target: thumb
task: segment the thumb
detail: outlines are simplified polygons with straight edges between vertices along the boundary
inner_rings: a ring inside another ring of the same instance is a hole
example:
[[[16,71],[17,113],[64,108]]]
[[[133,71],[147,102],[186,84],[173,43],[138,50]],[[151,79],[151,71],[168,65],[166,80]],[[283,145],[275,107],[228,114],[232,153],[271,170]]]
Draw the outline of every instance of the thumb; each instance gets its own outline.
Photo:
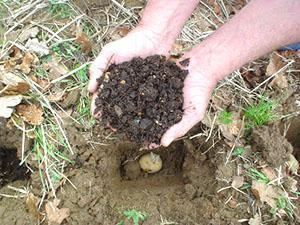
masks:
[[[89,71],[90,75],[90,80],[88,86],[88,88],[89,92],[93,92],[92,93],[96,91],[98,86],[97,79],[101,77],[104,71],[107,67],[110,62],[111,64],[111,60],[112,56],[111,51],[107,50],[108,49],[104,47],[103,49],[94,61],[90,67]]]
[[[169,146],[174,140],[185,135],[189,130],[201,120],[201,118],[195,111],[194,113],[190,113],[184,114],[181,120],[181,121],[169,128],[163,136],[161,140],[161,145],[163,145],[165,147]]]

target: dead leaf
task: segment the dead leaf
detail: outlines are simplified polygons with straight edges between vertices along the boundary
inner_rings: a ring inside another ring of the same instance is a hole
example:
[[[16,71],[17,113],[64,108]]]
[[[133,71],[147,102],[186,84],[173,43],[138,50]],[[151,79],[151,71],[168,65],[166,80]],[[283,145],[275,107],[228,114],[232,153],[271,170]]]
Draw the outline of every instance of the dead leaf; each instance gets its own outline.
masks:
[[[282,59],[278,54],[274,53],[273,53],[270,58],[269,63],[266,69],[266,74],[267,76],[271,76],[279,71],[285,65]],[[282,89],[286,88],[288,87],[288,83],[287,79],[285,75],[285,71],[281,71],[281,72],[277,74],[269,84],[270,87],[274,86],[274,85]]]
[[[130,29],[126,27],[122,27],[118,29],[118,32],[121,37],[125,37],[130,31]]]
[[[284,66],[284,64],[281,57],[278,54],[274,53],[270,56],[270,58],[269,63],[266,69],[266,76],[272,76],[274,74]]]
[[[25,47],[31,52],[33,52],[41,56],[48,55],[49,53],[49,49],[46,43],[40,42],[38,42],[40,41],[36,38],[32,39],[29,39],[26,44]]]
[[[22,99],[22,96],[20,95],[16,95],[12,96],[6,96],[0,97],[0,117],[9,118],[13,112],[15,106],[16,106],[21,103]]]
[[[249,225],[261,225],[261,219],[259,214],[257,214],[259,213],[255,214],[254,218],[251,218],[249,221]]]
[[[88,55],[92,51],[92,47],[90,41],[88,37],[85,33],[81,31],[82,32],[76,32],[76,37],[75,42],[81,45],[81,50],[84,54]]]
[[[59,62],[55,56],[53,56],[52,59],[52,61],[45,63],[43,66],[45,70],[49,71],[49,79],[52,80],[56,79],[62,76],[63,75],[67,74],[68,72],[67,68]]]
[[[23,57],[23,56],[20,49],[16,46],[12,46],[9,51],[9,56],[14,59],[17,60],[15,59],[19,59]]]
[[[30,85],[25,81],[16,75],[11,72],[6,72],[3,68],[3,66],[0,66],[0,82],[6,85],[6,87],[2,90],[0,90],[1,95],[15,95],[24,94],[28,92],[30,88]]]
[[[37,27],[32,27],[30,28],[26,30],[25,30],[20,34],[19,39],[20,42],[24,42],[28,40],[30,38],[35,38],[39,32],[39,28]]]
[[[293,174],[297,174],[297,172],[299,169],[299,163],[293,154],[290,154],[289,157],[289,159],[287,163],[288,167],[288,168],[291,172]]]
[[[268,166],[265,166],[267,167],[263,167],[261,170],[263,174],[264,173],[270,181],[275,180],[277,177],[275,172],[274,169]]]
[[[29,74],[31,70],[31,67],[39,61],[39,60],[36,55],[32,54],[28,52],[26,52],[22,61],[22,64],[15,67],[18,69],[19,69],[25,73],[25,74]]]
[[[30,124],[35,125],[40,125],[43,121],[44,119],[42,115],[43,115],[43,112],[41,108],[35,105],[28,105],[22,104],[17,106],[17,112],[24,120],[25,121]]]
[[[48,201],[45,205],[45,208],[47,216],[50,225],[51,224],[58,224],[58,225],[62,223],[64,219],[66,219],[70,214],[70,210],[67,208],[63,208],[59,209],[58,206],[60,202],[60,200],[59,199],[55,199],[51,202],[52,201]]]
[[[15,68],[16,64],[16,60],[12,59],[8,60],[4,63],[4,69],[7,71],[13,70]]]
[[[61,91],[56,93],[50,94],[46,97],[48,98],[50,102],[57,102],[61,101],[65,93],[65,91]]]
[[[34,196],[34,194],[30,193],[29,194],[26,199],[26,205],[28,213],[29,213],[35,217],[35,218],[40,219],[41,215],[38,209],[38,205],[40,200],[38,197]]]
[[[234,176],[233,178],[232,185],[231,183],[232,187],[239,189],[237,188],[239,188],[243,186],[244,182],[244,177],[242,176]]]
[[[223,136],[227,139],[231,141],[235,140],[235,137],[240,133],[240,129],[242,129],[242,121],[240,118],[239,113],[233,112],[231,117],[232,121],[231,123],[227,124],[221,124],[219,121],[219,129],[220,129]]]
[[[262,202],[266,202],[270,207],[275,208],[276,208],[277,205],[276,200],[280,195],[274,186],[270,185],[254,180],[252,182],[252,186],[251,190],[255,197],[256,198]]]
[[[92,49],[91,43],[86,33],[84,33],[82,27],[79,25],[77,25],[72,28],[72,32],[76,37],[75,42],[81,45],[81,52],[82,52],[87,55],[90,53],[91,53]]]

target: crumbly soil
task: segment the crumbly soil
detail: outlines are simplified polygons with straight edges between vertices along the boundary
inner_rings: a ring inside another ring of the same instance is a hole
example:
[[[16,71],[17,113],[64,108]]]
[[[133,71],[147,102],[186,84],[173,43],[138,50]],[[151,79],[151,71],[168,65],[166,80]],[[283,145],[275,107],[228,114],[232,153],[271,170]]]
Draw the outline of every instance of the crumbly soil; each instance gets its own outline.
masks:
[[[165,56],[154,55],[143,59],[139,57],[135,58],[130,61],[115,65],[113,63],[99,80],[100,86],[96,103],[96,111],[101,111],[101,118],[104,124],[108,124],[120,132],[125,134],[131,140],[138,143],[154,143],[159,144],[161,138],[164,132],[172,125],[180,121],[183,113],[183,99],[182,94],[183,82],[187,74],[187,70],[182,70],[175,62],[167,60]]]

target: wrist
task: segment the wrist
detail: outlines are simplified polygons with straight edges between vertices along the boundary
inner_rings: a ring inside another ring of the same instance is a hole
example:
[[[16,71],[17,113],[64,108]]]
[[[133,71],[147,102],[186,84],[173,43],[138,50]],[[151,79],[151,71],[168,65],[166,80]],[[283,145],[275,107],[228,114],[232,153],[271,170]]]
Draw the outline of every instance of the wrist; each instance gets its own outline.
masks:
[[[188,52],[184,54],[183,59],[188,58],[189,58],[189,61],[188,70],[191,71],[194,76],[205,76],[205,80],[207,81],[207,85],[214,86],[227,75],[226,70],[227,72],[226,66],[227,68],[226,62],[228,62],[228,60],[223,60],[224,64],[222,65],[218,62],[215,61],[217,57],[213,55],[215,54],[213,50],[210,50],[204,47],[199,45]]]

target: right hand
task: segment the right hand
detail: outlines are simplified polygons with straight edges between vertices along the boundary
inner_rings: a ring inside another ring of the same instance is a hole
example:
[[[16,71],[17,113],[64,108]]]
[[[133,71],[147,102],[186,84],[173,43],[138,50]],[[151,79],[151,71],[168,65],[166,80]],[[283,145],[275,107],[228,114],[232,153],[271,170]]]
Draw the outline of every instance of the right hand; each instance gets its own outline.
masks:
[[[95,109],[95,103],[96,93],[98,86],[97,80],[103,73],[107,69],[109,65],[113,63],[118,64],[123,62],[128,61],[135,57],[140,57],[144,58],[151,55],[157,54],[164,55],[168,55],[171,46],[165,46],[162,41],[159,40],[159,35],[149,30],[142,28],[137,27],[126,36],[118,40],[105,45],[100,53],[97,57],[92,64],[90,68],[90,80],[88,86],[88,90],[92,93],[94,93],[91,106],[92,114],[96,117],[100,117],[94,113]]]

